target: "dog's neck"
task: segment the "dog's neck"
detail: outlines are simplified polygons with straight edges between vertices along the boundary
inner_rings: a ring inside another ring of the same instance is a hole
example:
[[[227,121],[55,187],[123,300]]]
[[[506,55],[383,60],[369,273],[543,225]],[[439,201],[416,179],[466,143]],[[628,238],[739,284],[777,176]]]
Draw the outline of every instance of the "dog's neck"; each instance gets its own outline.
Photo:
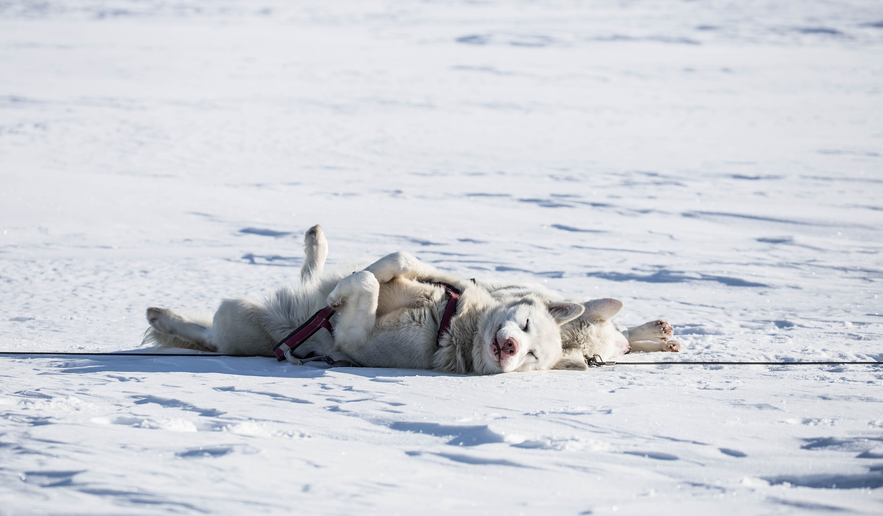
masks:
[[[464,287],[461,293],[457,311],[451,319],[449,330],[439,342],[439,348],[434,356],[433,369],[458,374],[467,374],[489,370],[493,372],[500,372],[483,363],[484,357],[474,355],[473,350],[482,348],[481,340],[479,329],[483,314],[487,314],[488,308],[497,303],[486,290],[478,286],[469,283],[460,286]],[[444,304],[439,304],[439,313],[441,317]]]

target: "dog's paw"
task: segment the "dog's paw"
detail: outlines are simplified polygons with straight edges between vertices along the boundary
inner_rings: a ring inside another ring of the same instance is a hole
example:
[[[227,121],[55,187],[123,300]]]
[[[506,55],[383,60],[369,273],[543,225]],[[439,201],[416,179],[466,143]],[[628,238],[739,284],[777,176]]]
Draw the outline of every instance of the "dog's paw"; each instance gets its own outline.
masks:
[[[346,298],[350,295],[352,290],[351,279],[354,276],[349,276],[341,280],[327,297],[326,302],[327,306],[337,309],[344,305],[346,302]]]
[[[661,320],[651,321],[639,326],[629,329],[628,337],[629,341],[648,341],[667,342],[673,335],[673,329],[671,325],[665,321]]]
[[[146,312],[147,321],[154,329],[162,333],[172,333],[172,326],[182,318],[171,310],[163,308],[149,307]]]
[[[330,308],[338,309],[345,304],[345,299],[335,288],[327,298],[326,303]]]
[[[668,340],[668,341],[664,343],[662,351],[673,352],[679,352],[681,348],[680,344],[676,341],[672,340]]]
[[[653,321],[653,325],[656,331],[660,333],[660,338],[664,341],[670,339],[673,335],[673,327],[669,323],[661,319],[654,322]]]
[[[304,242],[306,249],[317,249],[323,245],[327,245],[327,241],[323,230],[320,225],[317,224],[312,227],[305,233]]]
[[[305,235],[305,240],[310,241],[317,241],[320,237],[324,237],[324,232],[321,227],[321,226],[317,224],[308,229]]]
[[[334,289],[329,295],[326,300],[327,304],[333,308],[337,308],[346,304],[351,298],[354,303],[358,303],[362,296],[367,294],[376,296],[379,292],[379,283],[372,273],[365,271],[360,271],[341,279]]]
[[[337,309],[345,304],[349,289],[347,287],[344,283],[345,279],[338,283],[338,284],[327,297],[326,302],[327,306]]]

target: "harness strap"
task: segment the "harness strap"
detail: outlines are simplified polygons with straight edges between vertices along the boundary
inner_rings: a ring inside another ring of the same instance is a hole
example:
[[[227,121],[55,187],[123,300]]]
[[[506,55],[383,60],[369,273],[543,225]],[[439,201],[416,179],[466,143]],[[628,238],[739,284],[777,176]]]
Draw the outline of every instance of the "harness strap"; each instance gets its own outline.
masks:
[[[274,353],[278,361],[286,360],[290,356],[294,358],[291,354],[295,349],[322,328],[326,328],[333,337],[333,328],[330,322],[330,318],[335,314],[335,309],[328,306],[315,313],[312,317],[282,340],[274,349]]]
[[[451,325],[452,319],[456,311],[459,300],[461,296],[462,292],[449,284],[438,282],[431,283],[445,289],[448,299],[442,319],[440,323],[437,341],[437,345],[440,347],[442,338],[448,331]]]

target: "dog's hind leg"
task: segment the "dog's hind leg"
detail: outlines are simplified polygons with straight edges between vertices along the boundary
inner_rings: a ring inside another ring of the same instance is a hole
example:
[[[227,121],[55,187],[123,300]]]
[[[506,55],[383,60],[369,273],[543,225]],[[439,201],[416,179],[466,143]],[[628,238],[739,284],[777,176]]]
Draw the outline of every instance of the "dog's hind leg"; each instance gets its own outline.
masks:
[[[222,302],[214,316],[211,328],[208,333],[209,341],[219,352],[240,355],[249,355],[272,356],[276,341],[269,333],[264,324],[266,317],[266,307],[262,304],[250,299],[227,299]]]
[[[346,277],[341,280],[327,298],[328,305],[336,309],[339,315],[334,327],[334,339],[336,349],[343,352],[352,357],[357,357],[359,349],[368,341],[376,322],[380,285],[374,275],[367,271],[362,271]]]
[[[680,344],[672,339],[673,333],[673,329],[671,325],[662,319],[651,321],[639,326],[628,328],[627,335],[632,351],[656,352],[661,351],[677,352],[680,351]]]
[[[174,311],[168,309],[151,307],[147,309],[147,319],[149,323],[157,332],[175,337],[196,345],[196,347],[206,350],[213,351],[218,350],[211,342],[211,330],[188,319],[184,316]]]
[[[308,230],[305,234],[304,242],[305,252],[305,260],[301,272],[301,283],[306,284],[321,275],[328,252],[328,244],[323,230],[320,225],[315,225]]]

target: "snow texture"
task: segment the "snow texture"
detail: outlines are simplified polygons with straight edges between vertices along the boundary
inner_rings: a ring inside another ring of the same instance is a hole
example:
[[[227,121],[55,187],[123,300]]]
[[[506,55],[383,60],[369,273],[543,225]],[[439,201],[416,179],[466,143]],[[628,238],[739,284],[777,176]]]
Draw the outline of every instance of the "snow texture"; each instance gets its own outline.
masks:
[[[343,263],[403,249],[440,268],[470,277],[538,280],[567,294],[623,299],[621,322],[635,324],[663,316],[674,325],[682,353],[631,355],[623,360],[883,361],[883,3],[873,0],[544,1],[2,0],[0,18],[0,350],[110,352],[139,348],[148,305],[211,312],[225,296],[262,296],[298,278],[303,231],[320,222],[330,238],[330,262]],[[593,370],[459,377],[412,370],[299,367],[262,358],[6,356],[0,358],[0,514],[612,514],[881,514],[883,501],[883,368],[875,366],[613,366]]]

